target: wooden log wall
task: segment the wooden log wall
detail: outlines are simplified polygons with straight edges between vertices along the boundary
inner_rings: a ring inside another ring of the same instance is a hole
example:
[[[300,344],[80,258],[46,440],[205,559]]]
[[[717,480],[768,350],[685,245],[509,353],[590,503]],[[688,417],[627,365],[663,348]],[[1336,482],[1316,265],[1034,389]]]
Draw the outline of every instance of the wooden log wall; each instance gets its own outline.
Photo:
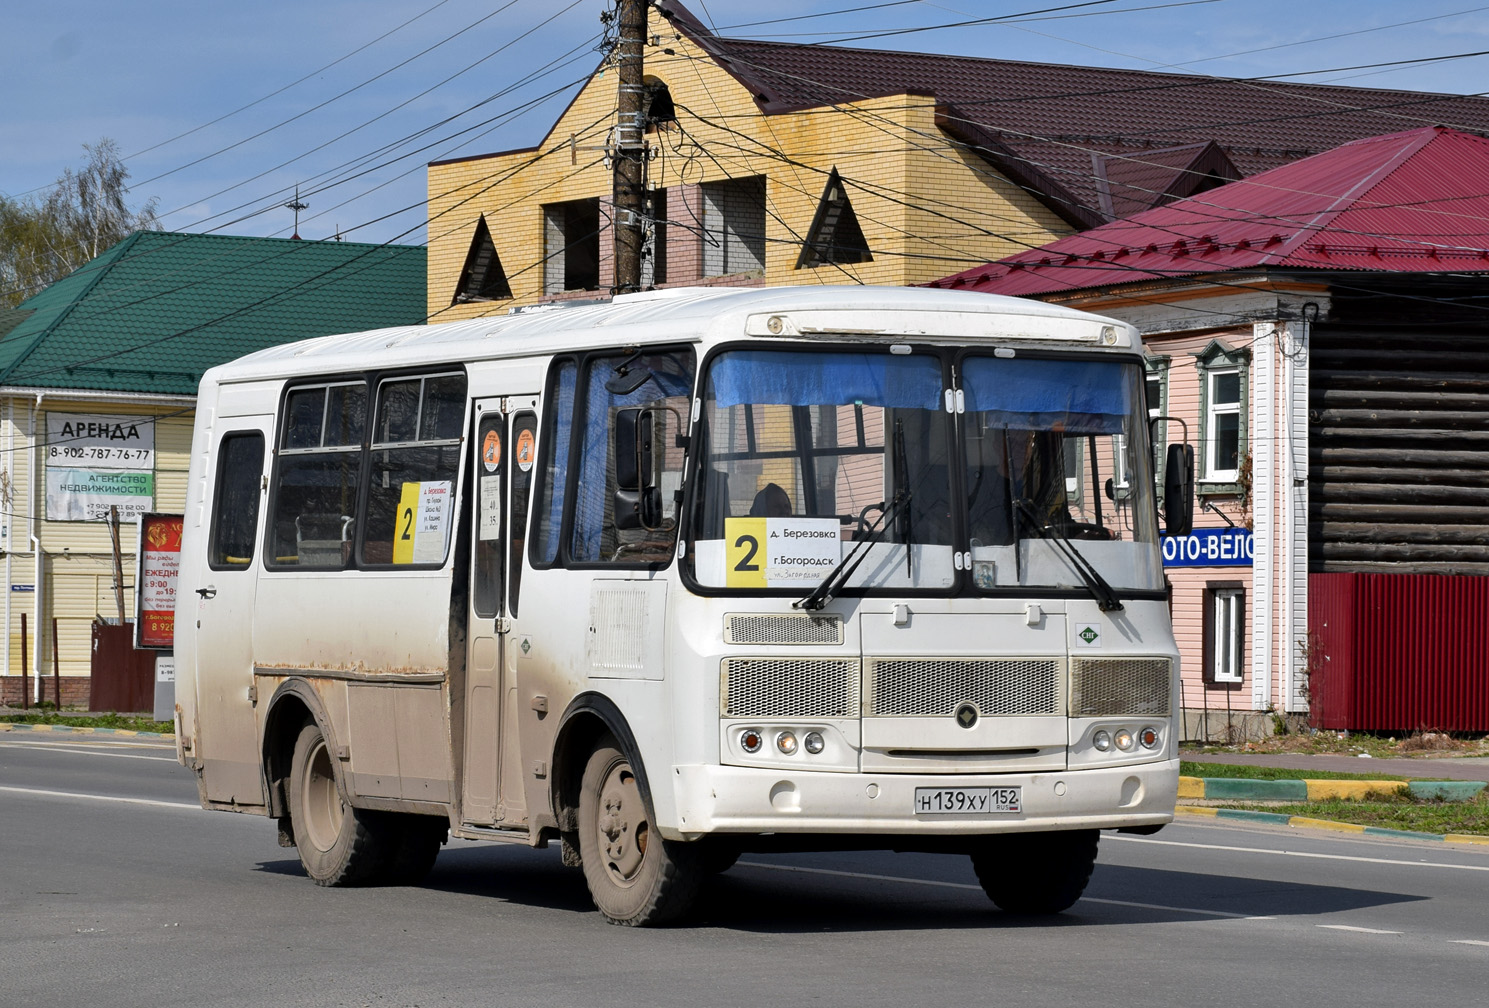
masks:
[[[1320,325],[1314,329],[1310,358],[1310,570],[1317,573],[1489,574],[1489,329],[1412,328],[1408,322],[1399,327]]]

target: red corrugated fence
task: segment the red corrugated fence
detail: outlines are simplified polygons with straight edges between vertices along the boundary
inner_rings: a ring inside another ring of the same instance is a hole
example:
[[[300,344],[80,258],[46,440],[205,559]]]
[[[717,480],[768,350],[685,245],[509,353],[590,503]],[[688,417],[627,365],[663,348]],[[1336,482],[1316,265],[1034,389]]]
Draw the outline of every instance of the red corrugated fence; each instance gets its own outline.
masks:
[[[1388,574],[1312,574],[1309,578],[1309,684],[1313,723],[1322,728],[1411,732],[1419,729],[1472,732],[1489,731],[1489,577]]]

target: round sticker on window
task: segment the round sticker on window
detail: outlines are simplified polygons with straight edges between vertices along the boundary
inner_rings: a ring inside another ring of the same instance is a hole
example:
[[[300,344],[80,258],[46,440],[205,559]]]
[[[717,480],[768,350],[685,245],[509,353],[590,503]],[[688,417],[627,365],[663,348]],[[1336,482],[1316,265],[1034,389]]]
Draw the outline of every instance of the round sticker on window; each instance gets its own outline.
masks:
[[[500,465],[502,449],[501,438],[499,432],[491,429],[485,436],[482,449],[482,462],[487,472],[495,472]]]
[[[532,468],[535,457],[535,437],[533,431],[524,429],[518,436],[516,451],[516,458],[518,466],[524,473]]]

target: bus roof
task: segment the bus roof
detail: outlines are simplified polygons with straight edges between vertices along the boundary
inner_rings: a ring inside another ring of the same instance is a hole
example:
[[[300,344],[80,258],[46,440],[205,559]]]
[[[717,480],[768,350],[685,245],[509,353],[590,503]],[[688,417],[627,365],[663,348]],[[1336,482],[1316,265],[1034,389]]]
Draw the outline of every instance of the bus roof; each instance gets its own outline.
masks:
[[[542,355],[588,348],[755,337],[910,342],[1038,342],[1133,349],[1138,344],[1135,332],[1126,323],[1043,302],[994,295],[923,288],[847,285],[756,288],[678,288],[630,294],[577,306],[534,306],[507,315],[428,325],[397,327],[319,337],[264,349],[208,371],[202,382],[233,382],[281,376],[428,363]]]

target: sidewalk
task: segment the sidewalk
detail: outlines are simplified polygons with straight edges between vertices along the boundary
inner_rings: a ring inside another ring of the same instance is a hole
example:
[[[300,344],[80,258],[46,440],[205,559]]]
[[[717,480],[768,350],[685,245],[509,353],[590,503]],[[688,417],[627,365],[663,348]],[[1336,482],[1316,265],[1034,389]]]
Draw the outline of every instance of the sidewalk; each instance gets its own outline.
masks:
[[[1489,782],[1489,758],[1480,757],[1468,758],[1438,757],[1381,759],[1333,755],[1228,753],[1202,754],[1181,751],[1180,758],[1189,762],[1256,766],[1302,770],[1314,770],[1386,777],[1431,778]]]

